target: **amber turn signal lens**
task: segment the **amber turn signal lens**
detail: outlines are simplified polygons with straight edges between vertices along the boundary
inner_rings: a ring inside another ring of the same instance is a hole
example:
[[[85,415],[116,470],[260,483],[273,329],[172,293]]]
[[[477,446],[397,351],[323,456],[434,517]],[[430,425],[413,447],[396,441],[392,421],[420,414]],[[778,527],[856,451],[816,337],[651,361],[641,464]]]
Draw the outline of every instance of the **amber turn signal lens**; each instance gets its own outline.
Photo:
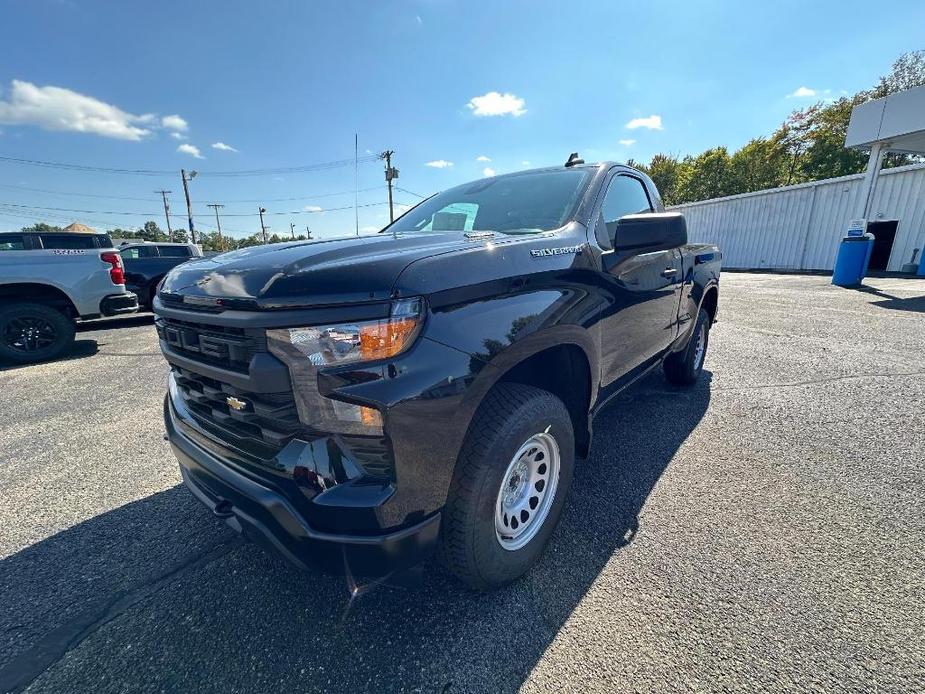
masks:
[[[382,426],[382,420],[381,413],[376,409],[363,406],[364,407],[360,407],[360,419],[361,423],[367,426],[381,428]]]
[[[413,318],[398,318],[360,326],[360,354],[363,361],[387,358],[400,353],[414,338],[419,322]]]

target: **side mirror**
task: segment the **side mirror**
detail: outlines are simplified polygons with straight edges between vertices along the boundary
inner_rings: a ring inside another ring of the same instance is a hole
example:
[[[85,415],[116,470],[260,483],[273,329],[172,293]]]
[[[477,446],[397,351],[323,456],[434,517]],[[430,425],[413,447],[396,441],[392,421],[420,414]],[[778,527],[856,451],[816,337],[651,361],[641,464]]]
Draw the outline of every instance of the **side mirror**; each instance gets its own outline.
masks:
[[[688,238],[685,218],[681,213],[659,213],[627,215],[618,219],[613,226],[612,244],[615,250],[646,252],[676,248],[687,243]]]

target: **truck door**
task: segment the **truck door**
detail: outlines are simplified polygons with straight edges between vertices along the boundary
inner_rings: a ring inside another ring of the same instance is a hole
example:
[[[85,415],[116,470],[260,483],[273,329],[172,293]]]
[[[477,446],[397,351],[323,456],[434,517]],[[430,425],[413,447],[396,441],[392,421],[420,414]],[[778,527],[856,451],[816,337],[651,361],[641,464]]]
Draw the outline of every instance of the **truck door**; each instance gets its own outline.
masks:
[[[618,173],[610,181],[601,206],[595,235],[603,250],[601,257],[605,295],[611,303],[602,320],[601,331],[601,353],[602,385],[607,385],[659,354],[667,348],[677,334],[677,320],[682,274],[680,249],[673,249],[644,252],[614,250],[617,219],[625,215],[654,212],[654,208],[642,180],[626,173]]]
[[[157,247],[148,245],[137,245],[120,248],[120,252],[124,261],[127,288],[131,291],[143,293],[149,280],[159,272],[159,256]],[[146,301],[148,296],[139,294],[139,301]]]

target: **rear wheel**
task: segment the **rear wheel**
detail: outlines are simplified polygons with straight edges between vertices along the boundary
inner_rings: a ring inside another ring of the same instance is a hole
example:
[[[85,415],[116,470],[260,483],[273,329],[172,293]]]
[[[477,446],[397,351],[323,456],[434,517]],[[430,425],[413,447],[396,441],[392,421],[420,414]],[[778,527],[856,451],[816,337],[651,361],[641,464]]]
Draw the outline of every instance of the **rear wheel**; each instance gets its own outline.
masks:
[[[0,307],[0,358],[19,363],[27,363],[54,359],[70,348],[73,342],[75,331],[73,322],[61,312],[44,304],[21,303]]]
[[[490,392],[476,414],[458,461],[441,527],[441,555],[449,570],[474,589],[486,590],[501,586],[523,575],[537,560],[557,523],[571,482],[574,465],[574,437],[570,416],[563,403],[551,393],[530,386],[503,383]]]
[[[696,324],[685,348],[679,352],[669,355],[664,362],[664,369],[667,379],[672,383],[679,385],[692,385],[698,380],[702,371],[709,340],[710,318],[706,310],[700,308]]]

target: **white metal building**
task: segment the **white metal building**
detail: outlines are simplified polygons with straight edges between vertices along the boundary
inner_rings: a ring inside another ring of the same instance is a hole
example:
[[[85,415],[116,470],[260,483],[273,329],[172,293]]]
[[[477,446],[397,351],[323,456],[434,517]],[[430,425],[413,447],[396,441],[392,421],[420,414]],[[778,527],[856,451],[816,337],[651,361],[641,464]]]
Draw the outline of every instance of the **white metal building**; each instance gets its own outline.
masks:
[[[832,270],[839,242],[863,202],[860,198],[866,194],[864,173],[686,204],[670,208],[686,215],[691,242],[715,242],[723,249],[723,267],[743,269]],[[868,230],[876,235],[887,252],[871,258],[871,270],[900,271],[903,264],[911,262],[914,249],[925,247],[925,164],[881,170],[869,212]]]
[[[925,85],[854,106],[844,146],[871,152],[865,173],[687,204],[672,208],[686,214],[691,241],[716,243],[722,248],[724,267],[743,269],[832,270],[840,238],[844,237],[851,220],[860,220],[875,237],[869,268],[873,270],[903,271],[903,265],[917,263],[919,274],[925,275],[925,190],[925,164],[883,170],[880,165],[886,151],[925,154]]]

